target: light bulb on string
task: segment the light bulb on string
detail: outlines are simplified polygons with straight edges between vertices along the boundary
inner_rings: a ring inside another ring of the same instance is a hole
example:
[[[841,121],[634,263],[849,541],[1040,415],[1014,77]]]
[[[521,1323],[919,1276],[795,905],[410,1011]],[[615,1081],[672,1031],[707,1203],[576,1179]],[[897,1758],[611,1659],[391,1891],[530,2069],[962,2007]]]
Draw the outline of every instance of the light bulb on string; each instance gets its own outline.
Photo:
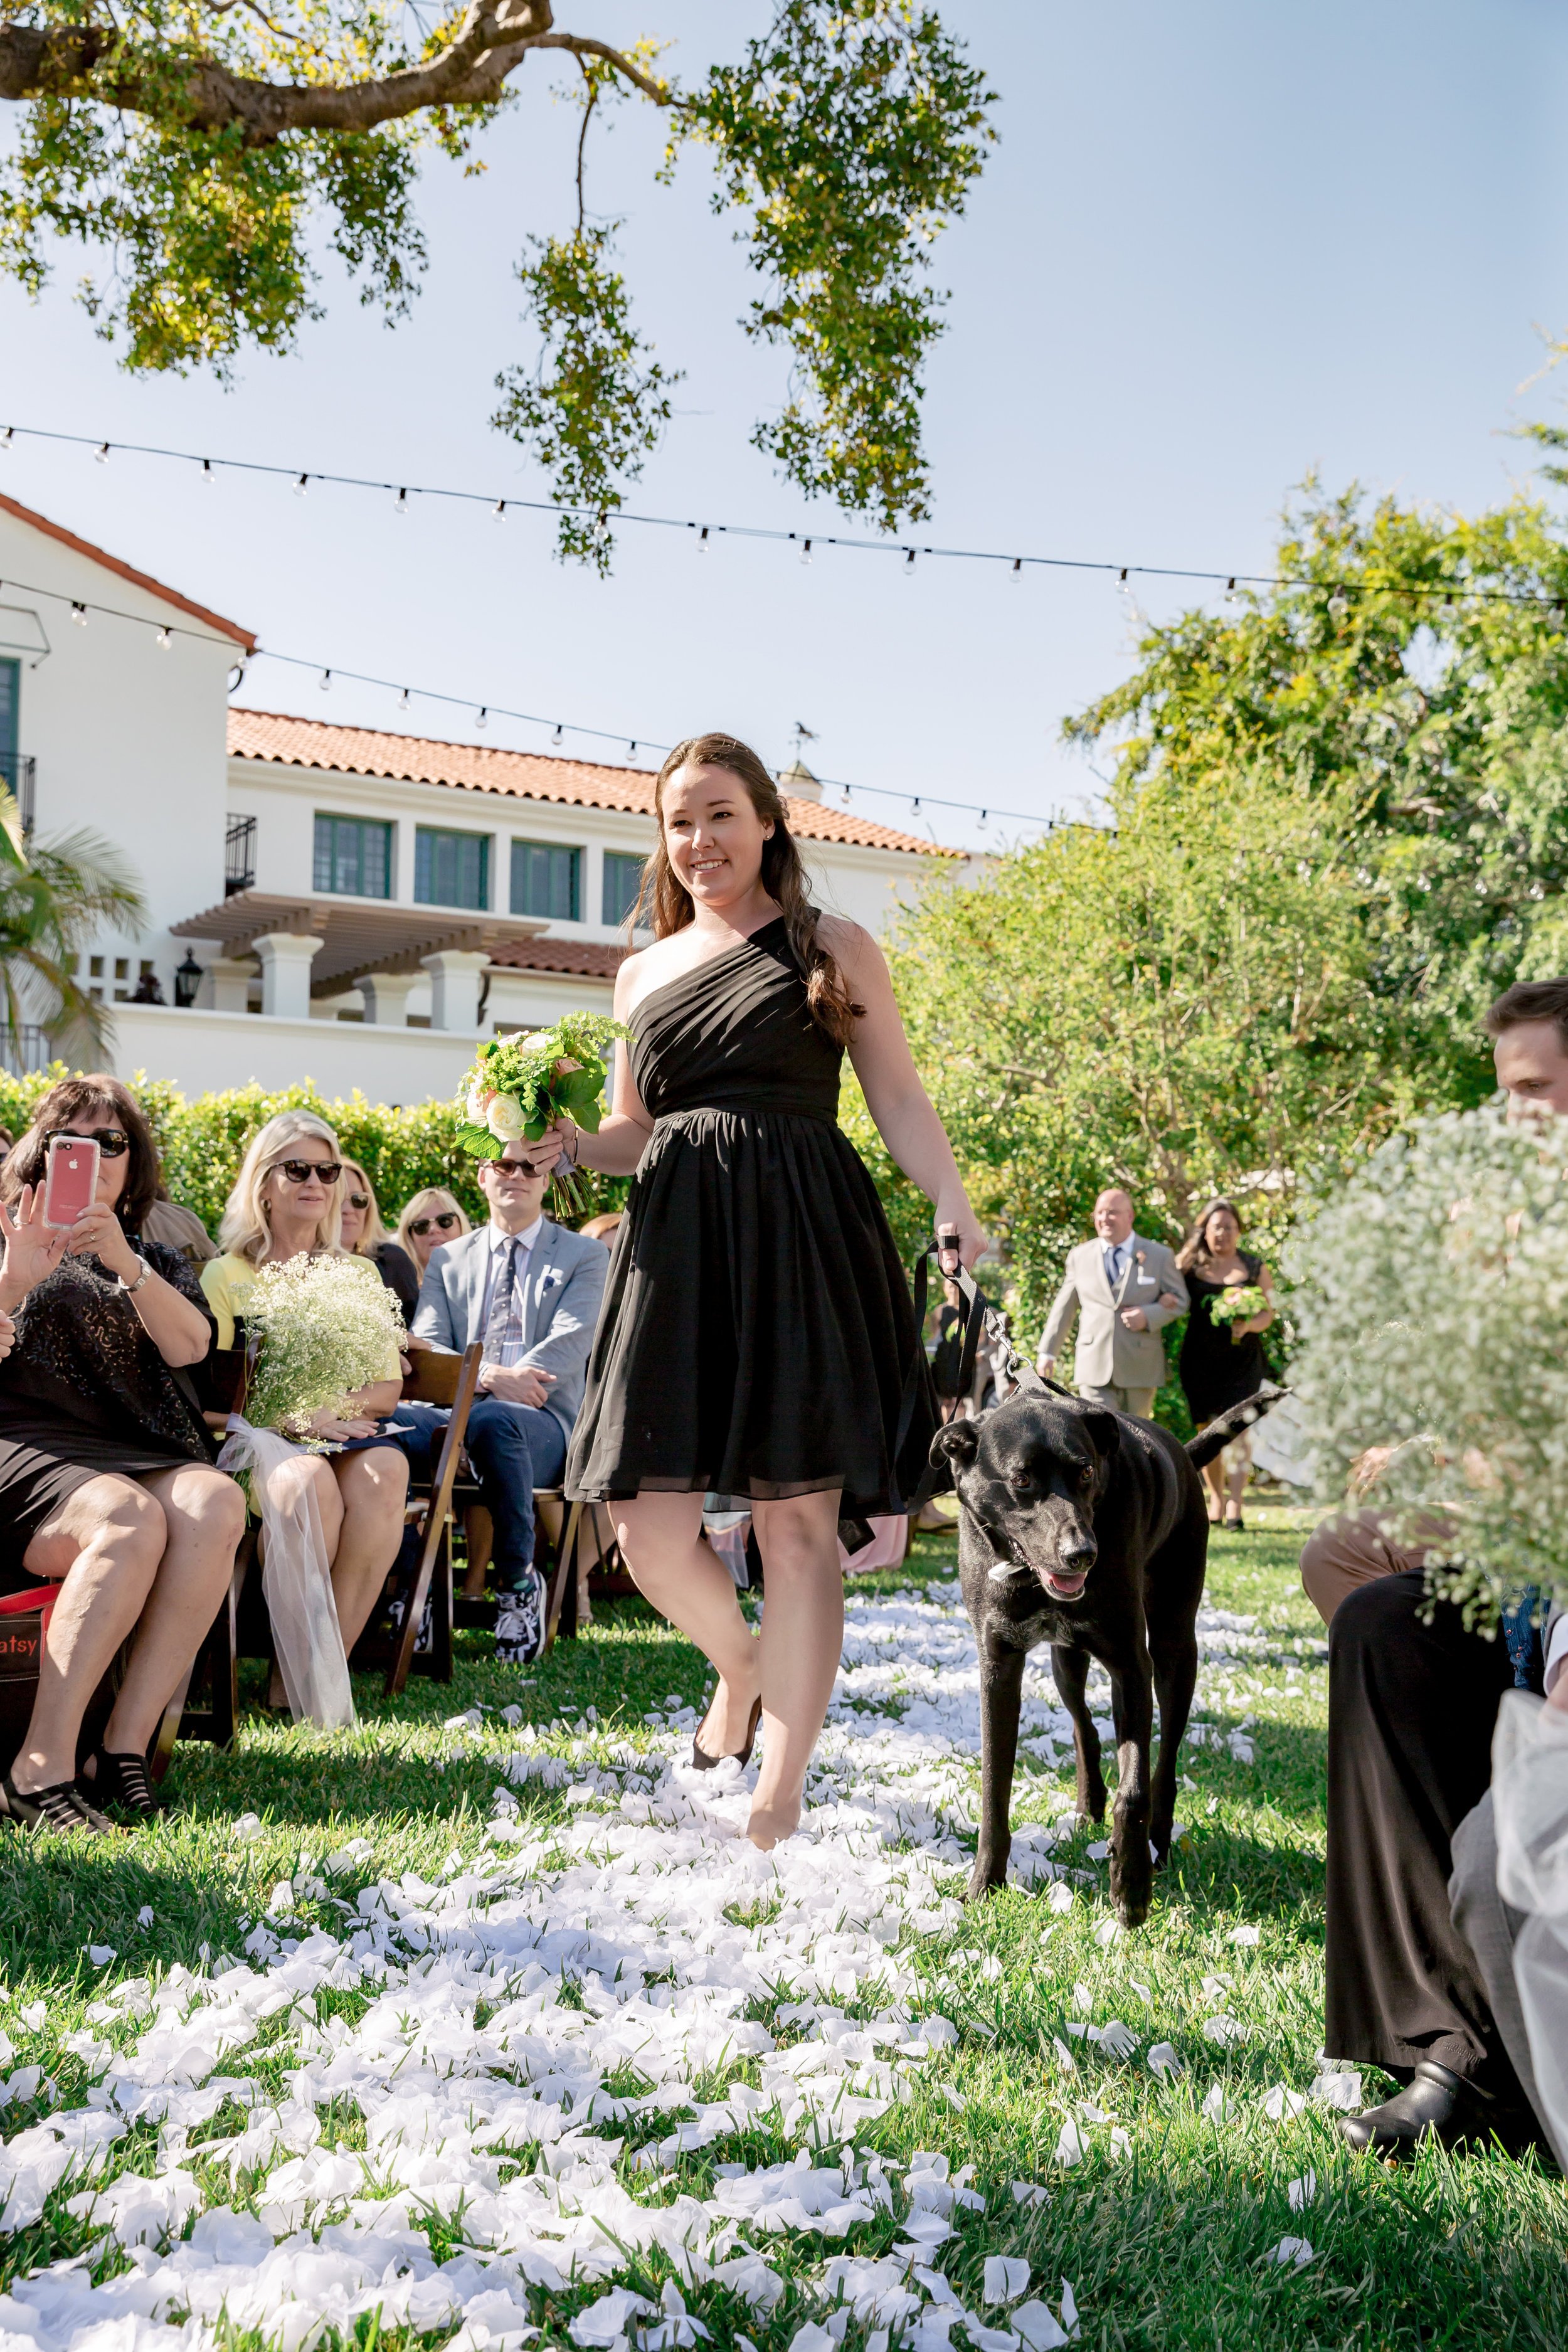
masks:
[[[410,706],[410,691],[405,686],[399,694],[397,707],[403,710],[407,710]]]
[[[1227,578],[1225,594],[1225,602],[1230,604],[1236,604],[1238,601],[1237,590],[1237,580],[1234,575]]]
[[[561,724],[557,723],[553,730],[552,740],[553,745],[560,746],[563,739],[563,730]]]
[[[319,690],[324,693],[331,691],[332,672],[329,668],[322,671],[319,683]]]
[[[813,543],[811,538],[807,536],[802,548],[799,560],[803,565],[810,565],[813,560]]]
[[[204,457],[201,466],[201,479],[205,486],[212,487],[216,478],[211,459]]]
[[[160,649],[168,650],[172,643],[171,630],[166,625],[158,628],[155,634],[155,643]]]
[[[710,530],[708,525],[703,525],[700,530],[698,544],[698,552],[705,555],[709,551]]]
[[[919,796],[914,796],[910,803],[911,814],[919,813],[921,806],[921,801]]]
[[[916,550],[910,546],[906,551],[906,559],[901,576],[907,580],[913,577],[916,564]]]
[[[1011,574],[1014,579],[1021,578],[1023,564],[1023,559],[1019,557],[1015,559],[1011,566]]]
[[[635,761],[637,752],[637,741],[634,739],[628,742],[627,752],[628,761]]]
[[[309,476],[302,471],[299,476],[294,488],[294,494],[301,499],[307,496]]]
[[[507,503],[504,499],[497,500],[491,510],[492,519],[500,520],[504,520],[506,513]]]
[[[488,706],[481,707],[477,713],[474,723],[477,729],[482,731],[488,727]]]
[[[0,433],[0,451],[9,452],[14,446],[14,427],[7,425]]]
[[[88,625],[88,614],[86,607],[82,603],[72,601],[70,619],[79,625],[84,627]]]
[[[110,451],[110,444],[107,441],[103,441],[100,446],[95,454],[97,462],[105,466],[109,462]]]
[[[398,489],[394,511],[400,516],[405,516],[407,511],[407,491],[405,487]]]

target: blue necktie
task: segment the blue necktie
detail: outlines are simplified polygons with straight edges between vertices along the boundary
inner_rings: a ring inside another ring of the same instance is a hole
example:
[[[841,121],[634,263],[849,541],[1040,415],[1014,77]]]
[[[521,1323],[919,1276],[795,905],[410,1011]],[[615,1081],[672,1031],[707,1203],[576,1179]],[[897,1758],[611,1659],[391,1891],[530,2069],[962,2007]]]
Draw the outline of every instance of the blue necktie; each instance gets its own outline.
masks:
[[[484,1354],[491,1361],[499,1360],[511,1309],[519,1236],[508,1236],[500,1255],[484,1339]]]

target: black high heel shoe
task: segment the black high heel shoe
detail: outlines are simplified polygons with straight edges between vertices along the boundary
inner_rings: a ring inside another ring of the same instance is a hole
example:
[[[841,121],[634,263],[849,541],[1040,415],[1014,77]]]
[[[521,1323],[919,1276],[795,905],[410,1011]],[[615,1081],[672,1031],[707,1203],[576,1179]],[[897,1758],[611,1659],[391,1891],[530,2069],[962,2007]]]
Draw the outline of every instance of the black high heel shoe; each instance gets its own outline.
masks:
[[[750,1759],[762,1712],[762,1701],[759,1694],[752,1710],[744,1747],[733,1759],[743,1768]],[[692,1764],[698,1769],[711,1770],[727,1759],[708,1754],[694,1734],[692,1747]]]

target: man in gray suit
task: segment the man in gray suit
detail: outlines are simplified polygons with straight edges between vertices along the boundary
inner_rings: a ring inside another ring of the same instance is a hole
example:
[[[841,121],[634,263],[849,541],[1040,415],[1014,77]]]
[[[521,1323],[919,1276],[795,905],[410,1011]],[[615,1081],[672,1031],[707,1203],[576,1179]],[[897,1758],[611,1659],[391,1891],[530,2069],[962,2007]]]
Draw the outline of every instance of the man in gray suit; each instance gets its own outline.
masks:
[[[1048,1378],[1076,1312],[1081,1317],[1075,1360],[1078,1393],[1085,1399],[1146,1421],[1152,1419],[1155,1394],[1167,1375],[1161,1329],[1189,1307],[1187,1288],[1169,1247],[1136,1234],[1132,1202],[1125,1190],[1111,1187],[1098,1196],[1093,1213],[1097,1240],[1079,1244],[1068,1254],[1065,1279],[1053,1305],[1040,1347],[1037,1369]]]
[[[586,1369],[609,1265],[607,1249],[542,1216],[542,1202],[550,1171],[532,1168],[525,1143],[514,1143],[496,1160],[480,1163],[477,1176],[491,1207],[489,1223],[432,1253],[415,1316],[413,1336],[455,1350],[482,1340],[484,1355],[465,1443],[495,1529],[494,1570],[499,1595],[496,1654],[500,1663],[528,1664],[542,1648],[544,1585],[534,1566],[534,1489],[558,1482],[584,1389]],[[414,1429],[408,1451],[430,1453],[448,1415],[428,1405],[403,1406],[397,1419]]]

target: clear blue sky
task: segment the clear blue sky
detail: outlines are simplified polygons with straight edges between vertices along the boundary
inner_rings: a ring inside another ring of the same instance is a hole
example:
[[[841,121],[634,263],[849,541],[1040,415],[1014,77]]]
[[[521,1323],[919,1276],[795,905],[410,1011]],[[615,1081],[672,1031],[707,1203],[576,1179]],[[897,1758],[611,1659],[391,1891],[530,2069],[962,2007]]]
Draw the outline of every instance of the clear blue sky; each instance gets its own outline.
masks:
[[[1137,562],[1264,568],[1281,499],[1306,469],[1468,509],[1505,498],[1528,461],[1500,428],[1557,402],[1554,383],[1519,392],[1543,357],[1538,331],[1568,328],[1568,18],[1547,0],[1323,0],[1312,10],[1217,0],[1086,9],[1052,0],[944,0],[1000,93],[1000,141],[965,221],[937,250],[952,299],[926,404],[936,509],[921,539]],[[818,730],[812,762],[830,775],[1044,814],[1092,794],[1094,777],[1059,740],[1061,720],[1126,672],[1129,619],[1113,585],[1075,574],[1025,579],[933,564],[906,583],[888,560],[822,553],[808,570],[780,548],[729,543],[700,562],[687,540],[627,529],[609,583],[556,564],[547,521],[428,507],[403,521],[365,494],[198,483],[168,467],[18,446],[0,462],[0,487],[260,632],[265,644],[326,662],[658,740],[724,725],[783,763],[796,718]],[[514,112],[486,139],[483,180],[432,160],[420,198],[432,265],[411,321],[388,331],[323,265],[327,316],[287,359],[248,359],[237,386],[126,377],[71,299],[81,257],[66,251],[41,305],[0,289],[0,419],[308,466],[540,495],[541,478],[488,425],[497,369],[531,355],[510,270],[526,233],[569,222],[571,114],[530,68]],[[627,216],[624,245],[642,320],[666,364],[686,369],[673,424],[634,501],[659,511],[831,530],[835,519],[778,483],[746,436],[784,394],[783,357],[748,346],[733,323],[752,287],[694,153],[668,192],[650,184],[662,137],[652,110],[628,108],[592,148],[591,204]],[[660,31],[690,73],[767,21],[766,0],[564,0],[558,21],[620,39]],[[258,663],[240,698],[263,706],[462,737],[464,717],[349,688]],[[545,749],[542,733],[492,724],[488,740]],[[1142,591],[1152,614],[1177,610],[1182,593]],[[907,824],[908,805],[871,799],[868,811]],[[943,814],[940,838],[978,837]]]

